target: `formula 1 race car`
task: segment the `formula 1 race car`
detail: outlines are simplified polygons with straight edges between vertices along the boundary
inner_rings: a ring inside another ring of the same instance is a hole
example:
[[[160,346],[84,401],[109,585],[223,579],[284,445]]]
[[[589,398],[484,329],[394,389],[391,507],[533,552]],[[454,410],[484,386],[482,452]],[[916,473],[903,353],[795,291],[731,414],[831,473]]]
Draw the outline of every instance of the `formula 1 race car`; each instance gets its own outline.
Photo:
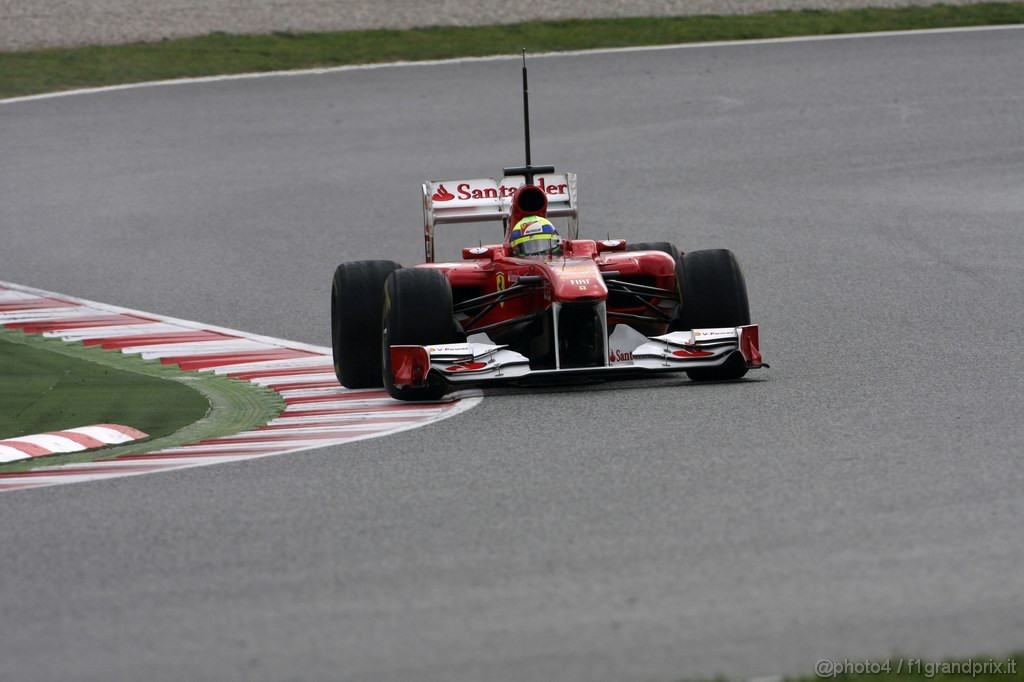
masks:
[[[682,253],[671,243],[579,239],[576,174],[556,174],[551,166],[531,166],[525,58],[523,68],[526,166],[504,169],[503,178],[424,183],[425,263],[408,269],[392,261],[343,262],[335,271],[331,296],[333,359],[338,380],[348,388],[385,387],[392,397],[403,400],[437,400],[456,388],[584,377],[604,378],[666,372],[685,372],[692,381],[739,380],[750,369],[763,367],[757,325],[751,325],[745,280],[734,255],[725,249]],[[503,243],[463,248],[461,262],[435,263],[435,228],[441,224],[501,221],[505,227]],[[567,239],[548,229],[550,218],[565,219]]]

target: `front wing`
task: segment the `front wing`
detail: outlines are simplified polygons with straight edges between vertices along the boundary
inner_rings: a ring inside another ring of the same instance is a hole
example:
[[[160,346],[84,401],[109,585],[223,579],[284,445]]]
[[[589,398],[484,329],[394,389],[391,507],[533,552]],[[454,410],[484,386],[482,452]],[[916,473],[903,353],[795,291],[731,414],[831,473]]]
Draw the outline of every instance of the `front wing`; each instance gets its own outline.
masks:
[[[555,377],[588,376],[609,378],[650,373],[675,372],[722,366],[737,352],[750,369],[765,367],[759,349],[759,333],[757,324],[737,327],[680,331],[654,337],[647,337],[630,351],[613,350],[604,366],[594,367],[531,370],[528,358],[501,345],[473,342],[427,346],[390,346],[391,363],[395,384],[397,388],[425,386],[431,376],[440,378],[454,387],[488,385]]]

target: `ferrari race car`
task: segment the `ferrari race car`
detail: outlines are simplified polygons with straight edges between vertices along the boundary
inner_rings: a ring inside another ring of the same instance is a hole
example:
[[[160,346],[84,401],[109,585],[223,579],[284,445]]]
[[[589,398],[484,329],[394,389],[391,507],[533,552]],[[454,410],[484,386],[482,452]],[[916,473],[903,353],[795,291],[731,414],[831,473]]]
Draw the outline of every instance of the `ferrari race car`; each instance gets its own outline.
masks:
[[[607,378],[682,371],[693,381],[739,380],[751,369],[763,367],[757,325],[751,324],[745,280],[734,255],[729,250],[705,250],[682,253],[669,242],[628,243],[623,239],[591,240],[579,238],[576,175],[530,164],[527,90],[524,64],[524,111],[527,123],[526,166],[504,169],[504,177],[423,183],[425,263],[407,269],[389,260],[342,263],[335,271],[331,296],[333,359],[338,380],[348,388],[385,387],[390,396],[402,400],[435,400],[458,388],[574,378]],[[435,262],[435,228],[444,224],[501,221],[505,229],[502,243],[463,248],[461,262]],[[564,231],[547,242],[554,247],[533,256],[512,246],[534,238],[519,227],[532,222],[538,224],[565,219]]]
[[[607,377],[630,374],[683,371],[695,381],[738,379],[763,364],[759,350],[758,325],[751,325],[745,281],[734,255],[728,250],[703,250],[681,254],[673,244],[578,239],[575,175],[547,173],[528,183],[524,175],[424,184],[426,263],[406,269],[391,260],[341,263],[334,274],[331,305],[334,366],[340,383],[351,388],[385,387],[391,396],[404,400],[437,400],[455,387],[522,382],[534,378],[579,376]],[[504,243],[462,249],[462,262],[434,263],[434,227],[447,222],[499,220],[513,226],[527,216],[568,217],[568,234],[558,255],[519,257],[512,255],[507,228]]]

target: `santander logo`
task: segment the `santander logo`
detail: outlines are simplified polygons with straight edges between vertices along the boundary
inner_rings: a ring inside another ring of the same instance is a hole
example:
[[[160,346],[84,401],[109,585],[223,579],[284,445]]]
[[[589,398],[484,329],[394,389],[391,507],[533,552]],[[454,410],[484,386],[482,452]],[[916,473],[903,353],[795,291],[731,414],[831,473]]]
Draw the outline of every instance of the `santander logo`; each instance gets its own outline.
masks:
[[[490,205],[510,200],[525,180],[522,176],[503,177],[500,182],[493,179],[480,179],[464,181],[450,180],[444,183],[432,182],[434,191],[431,196],[434,202],[485,202]],[[561,201],[568,200],[569,186],[565,175],[537,176],[535,180],[537,187],[549,197]],[[446,185],[452,185],[454,192],[450,191]]]
[[[699,350],[682,349],[678,350],[672,351],[672,355],[683,358],[697,358],[713,356],[715,353]]]
[[[433,194],[432,199],[435,201],[444,202],[453,200],[456,197],[446,189],[443,184],[438,186],[438,190]]]
[[[482,369],[486,367],[486,363],[470,361],[456,364],[445,368],[445,371],[451,372],[468,371],[474,371]]]

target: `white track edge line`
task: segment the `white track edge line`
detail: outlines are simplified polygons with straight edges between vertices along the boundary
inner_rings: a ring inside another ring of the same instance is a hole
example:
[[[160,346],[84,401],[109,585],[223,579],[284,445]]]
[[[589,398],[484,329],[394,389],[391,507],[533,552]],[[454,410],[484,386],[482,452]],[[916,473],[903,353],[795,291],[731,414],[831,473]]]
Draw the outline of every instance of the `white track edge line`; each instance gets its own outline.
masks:
[[[53,297],[73,302],[80,305],[110,312],[141,316],[148,318],[155,318],[159,322],[177,325],[188,329],[212,331],[242,338],[266,343],[278,347],[306,351],[326,356],[328,360],[332,353],[330,348],[251,333],[167,316],[163,315],[89,300],[19,284],[0,280],[0,288],[8,288],[48,298]]]
[[[215,466],[219,468],[245,461],[301,452],[377,438],[383,435],[389,435],[421,427],[433,422],[407,425],[384,434],[372,434],[351,438],[341,439],[337,442],[327,442],[277,450],[249,455],[241,455],[237,460],[224,458],[218,462],[191,461],[148,471],[118,471],[60,475],[46,476],[39,475],[22,479],[10,479],[10,484],[24,485],[24,487],[3,491],[8,494],[43,487],[52,487],[64,484],[84,484],[121,478],[169,473],[189,469]],[[454,416],[475,407],[482,399],[482,394],[473,395],[474,391],[456,395],[458,402],[446,412],[446,416]],[[144,460],[132,460],[133,464],[144,464]],[[33,481],[39,481],[38,485],[33,485]],[[6,482],[0,478],[0,483]]]
[[[254,459],[306,451],[367,440],[427,426],[464,412],[478,405],[484,397],[478,389],[451,393],[448,397],[454,404],[432,415],[420,418],[378,433],[373,432],[348,438],[342,430],[337,439],[326,439],[313,443],[306,442],[301,445],[289,445],[289,441],[283,440],[264,453],[259,446],[252,454],[238,455],[236,459],[216,463],[228,464],[243,459]],[[197,322],[168,317],[158,314],[96,302],[42,289],[0,280],[0,287],[44,297],[55,297],[95,309],[139,315],[188,328],[211,330],[236,335],[241,338],[259,339],[276,346],[305,350],[329,357],[332,349],[271,337],[267,337],[231,329],[202,324]],[[121,471],[105,473],[43,477],[38,475],[21,479],[0,479],[0,484],[8,480],[13,484],[24,485],[4,492],[14,492],[19,489],[32,489],[70,483],[81,483],[120,477],[141,475],[208,466],[215,463],[197,459],[150,471]],[[178,449],[195,443],[146,454],[166,454],[168,459],[173,459]],[[225,446],[246,446],[242,444],[226,442]],[[53,466],[54,471],[73,464]],[[433,407],[438,403],[424,403],[424,407]],[[287,413],[287,409],[267,423]],[[30,484],[38,480],[39,484]]]
[[[464,57],[438,60],[402,61],[383,63],[348,65],[334,67],[271,71],[142,82],[90,88],[86,88],[1,99],[0,104],[8,104],[83,95],[156,87],[277,77],[317,75],[402,67],[419,67],[513,60],[522,58],[518,53],[475,57]],[[871,32],[726,41],[718,41],[564,51],[530,54],[531,59],[645,52],[690,49],[742,46],[757,46],[795,43],[929,35],[1024,29],[1024,24],[974,26],[927,29]]]
[[[424,408],[435,408],[443,405],[445,409],[439,410],[433,415],[421,417],[378,433],[373,432],[349,438],[341,432],[336,440],[327,439],[323,442],[304,442],[300,445],[290,446],[286,440],[273,444],[272,449],[264,453],[258,444],[252,455],[240,455],[238,459],[254,459],[321,449],[329,446],[370,439],[423,427],[460,414],[477,406],[484,397],[479,390],[455,391],[448,398],[456,404],[428,402],[424,404]],[[0,280],[0,288],[48,298],[58,298],[96,309],[138,315],[156,319],[160,322],[187,328],[214,331],[234,335],[244,339],[258,339],[275,346],[307,350],[322,356],[308,358],[321,360],[330,359],[330,348],[270,337],[266,337],[237,330],[217,327],[151,312],[107,304]],[[152,473],[164,473],[171,470],[196,468],[211,465],[206,462],[198,462],[141,472],[119,472],[116,477]],[[56,483],[47,480],[36,485],[26,485],[24,489],[39,487],[48,487]],[[285,416],[300,416],[303,411],[299,411],[298,415],[289,414],[290,405],[283,412],[266,423]],[[344,400],[345,408],[354,402],[363,403],[369,400]],[[75,476],[75,480],[65,480],[55,482],[87,482]],[[100,474],[95,479],[115,477],[111,474]],[[223,443],[221,444],[245,447],[244,443]],[[162,450],[152,454],[157,455],[166,452]],[[367,407],[369,411],[372,406],[350,406],[355,407]],[[172,447],[171,451],[176,451],[178,447]]]

